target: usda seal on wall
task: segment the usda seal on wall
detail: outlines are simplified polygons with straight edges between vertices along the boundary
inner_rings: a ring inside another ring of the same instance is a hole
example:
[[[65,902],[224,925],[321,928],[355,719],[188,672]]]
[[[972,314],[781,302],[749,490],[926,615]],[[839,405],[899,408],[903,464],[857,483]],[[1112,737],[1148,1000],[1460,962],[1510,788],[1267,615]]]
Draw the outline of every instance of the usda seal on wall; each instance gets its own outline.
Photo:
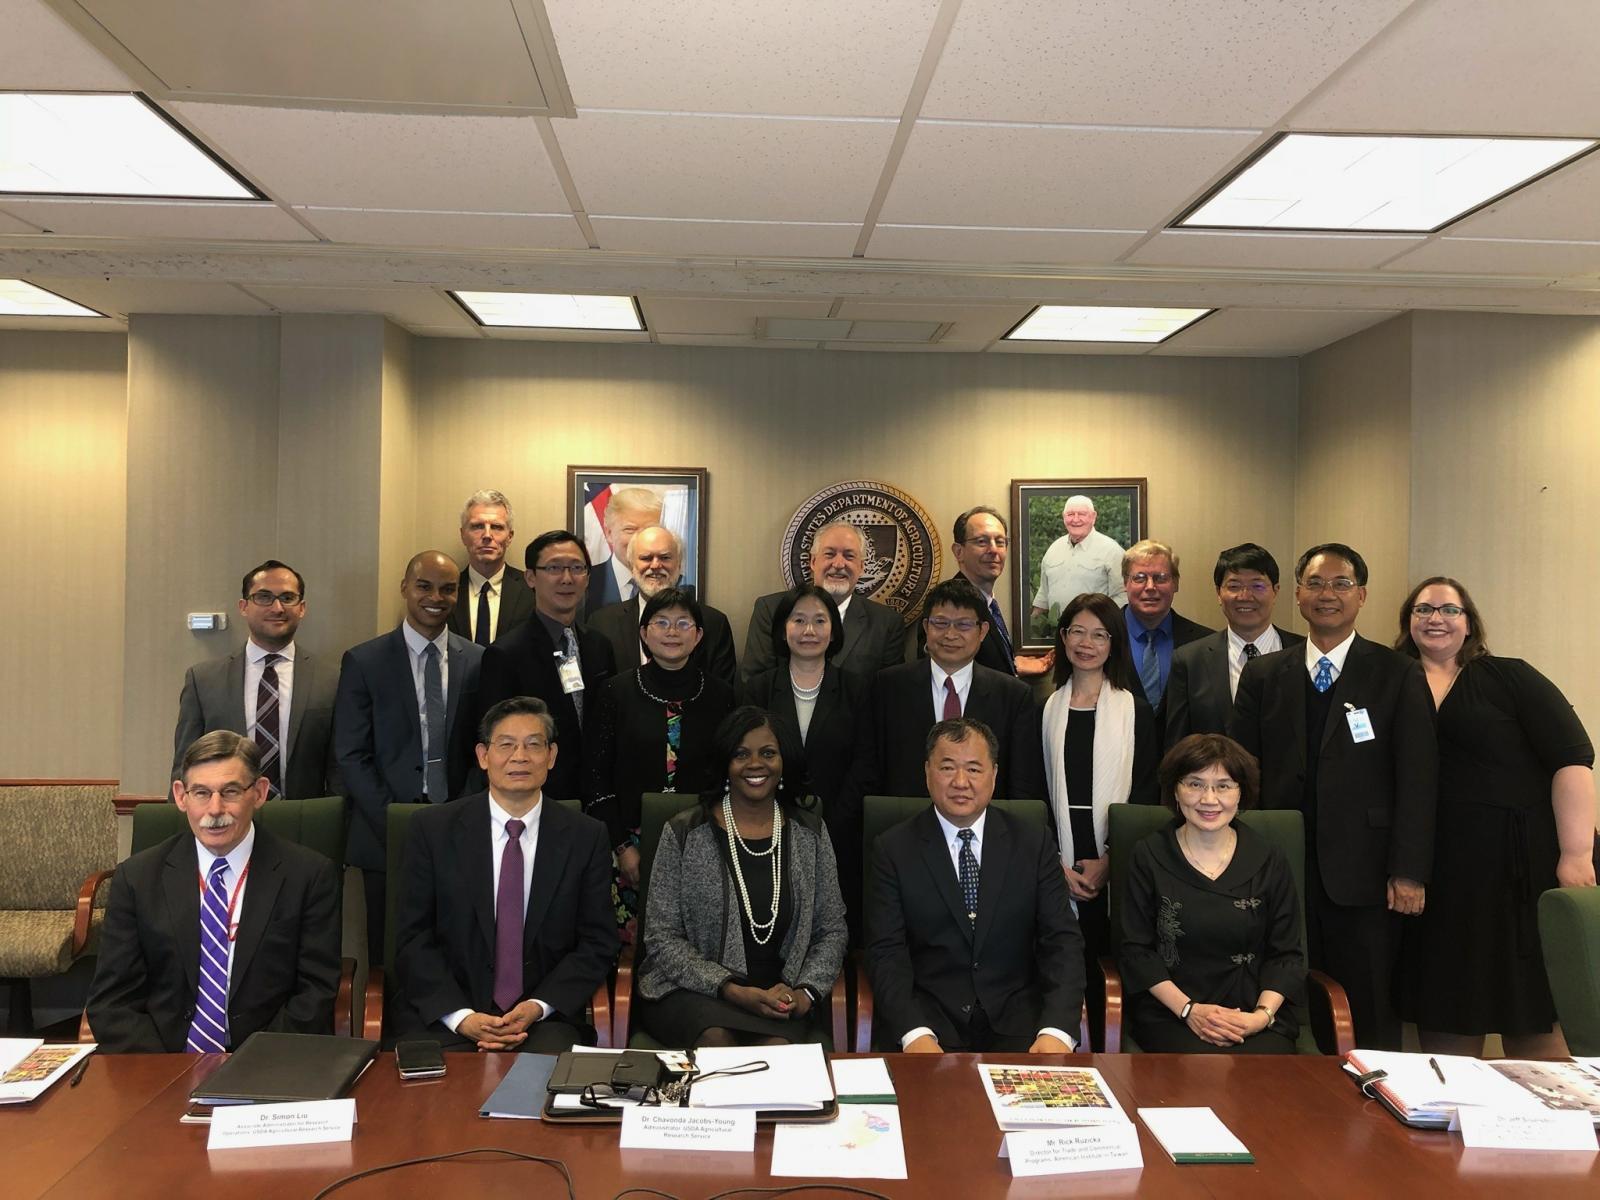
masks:
[[[930,516],[916,500],[899,489],[877,481],[849,481],[825,488],[801,504],[787,527],[781,549],[783,575],[788,586],[807,580],[812,540],[819,528],[839,519],[859,527],[869,548],[856,592],[895,610],[908,625],[918,619],[926,593],[941,575],[942,557]]]

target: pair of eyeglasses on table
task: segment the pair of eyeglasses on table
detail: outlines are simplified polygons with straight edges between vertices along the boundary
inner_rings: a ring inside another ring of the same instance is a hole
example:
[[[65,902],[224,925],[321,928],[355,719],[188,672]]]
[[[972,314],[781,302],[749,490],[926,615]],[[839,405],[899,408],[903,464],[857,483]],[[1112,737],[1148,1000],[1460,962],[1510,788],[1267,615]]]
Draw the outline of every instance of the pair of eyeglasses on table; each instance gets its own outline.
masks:
[[[621,1088],[606,1084],[588,1084],[579,1095],[580,1104],[586,1107],[598,1109],[629,1105],[687,1107],[693,1084],[710,1078],[748,1075],[768,1070],[769,1063],[758,1060],[703,1073],[693,1070],[680,1074],[656,1086],[638,1086]]]

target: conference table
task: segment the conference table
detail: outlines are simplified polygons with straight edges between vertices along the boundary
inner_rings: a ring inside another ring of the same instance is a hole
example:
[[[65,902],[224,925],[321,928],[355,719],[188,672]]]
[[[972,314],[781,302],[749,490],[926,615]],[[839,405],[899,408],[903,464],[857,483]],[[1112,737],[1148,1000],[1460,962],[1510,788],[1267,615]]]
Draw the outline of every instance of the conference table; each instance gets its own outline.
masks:
[[[1047,1058],[901,1055],[889,1058],[902,1120],[909,1179],[836,1181],[893,1197],[1039,1197],[1061,1195],[1180,1197],[1453,1197],[1600,1197],[1600,1154],[1464,1150],[1457,1134],[1407,1129],[1376,1103],[1362,1098],[1334,1058],[1143,1055],[1090,1055]],[[537,1120],[481,1119],[477,1110],[511,1066],[511,1055],[451,1054],[442,1080],[399,1081],[391,1054],[384,1053],[354,1088],[359,1122],[350,1143],[208,1152],[206,1126],[179,1124],[190,1089],[221,1062],[219,1056],[96,1056],[78,1088],[60,1084],[31,1105],[0,1109],[5,1150],[0,1195],[68,1197],[309,1197],[347,1175],[397,1161],[493,1146],[563,1161],[581,1198],[610,1198],[634,1186],[699,1200],[729,1190],[794,1186],[806,1180],[770,1175],[772,1132],[762,1126],[753,1153],[622,1151],[615,1126],[554,1126]],[[1128,1114],[1143,1106],[1210,1106],[1255,1155],[1254,1165],[1175,1165],[1141,1124],[1142,1170],[1012,1179],[975,1065],[978,1061],[1091,1064],[1102,1072]],[[565,1183],[552,1167],[493,1155],[408,1167],[352,1182],[334,1193],[341,1198],[566,1195]]]

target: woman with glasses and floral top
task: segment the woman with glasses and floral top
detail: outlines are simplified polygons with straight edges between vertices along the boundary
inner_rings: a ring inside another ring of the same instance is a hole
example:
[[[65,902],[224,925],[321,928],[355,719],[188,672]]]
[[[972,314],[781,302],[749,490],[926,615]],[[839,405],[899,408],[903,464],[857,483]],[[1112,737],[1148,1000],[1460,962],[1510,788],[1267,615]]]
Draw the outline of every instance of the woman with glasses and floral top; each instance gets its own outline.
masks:
[[[1552,682],[1522,660],[1489,655],[1483,621],[1463,584],[1439,575],[1418,583],[1401,607],[1395,649],[1420,660],[1434,700],[1440,763],[1433,873],[1426,907],[1405,932],[1399,1007],[1403,1018],[1417,1022],[1422,1048],[1428,1052],[1479,1055],[1487,1033],[1500,1032],[1507,1055],[1520,1058],[1562,1057],[1569,1051],[1558,1028],[1538,936],[1536,901],[1547,888],[1595,886],[1593,747],[1574,709]]]
[[[1159,770],[1162,800],[1180,818],[1133,847],[1126,888],[1120,900],[1121,964],[1129,1032],[1143,1051],[1186,1053],[1294,1053],[1299,1027],[1290,998],[1299,996],[1307,970],[1300,937],[1300,910],[1289,863],[1275,846],[1233,818],[1256,802],[1260,776],[1255,759],[1236,742],[1220,734],[1192,734],[1179,741],[1164,757]]]
[[[703,609],[689,591],[667,587],[648,600],[640,615],[640,638],[649,662],[609,679],[590,701],[583,724],[586,811],[607,824],[617,860],[616,906],[625,941],[631,941],[636,917],[642,794],[649,792],[701,792],[719,778],[720,766],[710,748],[718,724],[735,704],[730,686],[690,662],[703,634]]]

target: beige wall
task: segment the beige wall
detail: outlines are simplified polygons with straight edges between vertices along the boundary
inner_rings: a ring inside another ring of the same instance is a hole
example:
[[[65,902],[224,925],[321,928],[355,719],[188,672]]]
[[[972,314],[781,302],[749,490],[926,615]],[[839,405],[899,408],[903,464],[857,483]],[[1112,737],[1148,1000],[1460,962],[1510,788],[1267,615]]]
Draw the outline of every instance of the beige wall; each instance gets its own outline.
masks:
[[[1279,556],[1288,585],[1281,591],[1278,611],[1294,629],[1305,630],[1294,603],[1291,572],[1296,557],[1307,547],[1326,541],[1344,541],[1365,558],[1370,574],[1367,603],[1358,626],[1365,636],[1387,645],[1394,638],[1397,608],[1409,589],[1411,394],[1412,390],[1411,317],[1407,314],[1352,336],[1308,356],[1300,361],[1299,421],[1293,550],[1289,557]]]
[[[421,547],[415,544],[417,455],[415,397],[413,379],[414,339],[402,329],[386,323],[384,331],[380,425],[380,484],[379,549],[376,574],[374,623],[369,636],[393,626],[403,614],[398,587],[408,561]],[[451,544],[440,547],[449,552]]]
[[[0,331],[0,545],[28,571],[0,596],[0,624],[6,629],[4,687],[0,689],[0,777],[118,778],[121,748],[124,582],[126,383],[127,339],[120,334]]]
[[[1209,625],[1219,622],[1209,569],[1219,549],[1242,539],[1258,540],[1281,556],[1291,551],[1296,368],[1293,361],[789,351],[430,339],[416,342],[419,398],[418,544],[455,547],[459,504],[476,487],[497,487],[509,494],[517,513],[513,562],[537,532],[565,524],[567,465],[706,466],[710,472],[709,602],[727,612],[741,647],[753,597],[781,586],[778,547],[796,505],[826,485],[854,478],[880,479],[914,495],[936,520],[948,574],[950,525],[958,511],[984,501],[1007,511],[1011,478],[1149,476],[1152,533],[1175,544],[1190,573],[1177,607]],[[1010,577],[999,589],[1009,607]]]

